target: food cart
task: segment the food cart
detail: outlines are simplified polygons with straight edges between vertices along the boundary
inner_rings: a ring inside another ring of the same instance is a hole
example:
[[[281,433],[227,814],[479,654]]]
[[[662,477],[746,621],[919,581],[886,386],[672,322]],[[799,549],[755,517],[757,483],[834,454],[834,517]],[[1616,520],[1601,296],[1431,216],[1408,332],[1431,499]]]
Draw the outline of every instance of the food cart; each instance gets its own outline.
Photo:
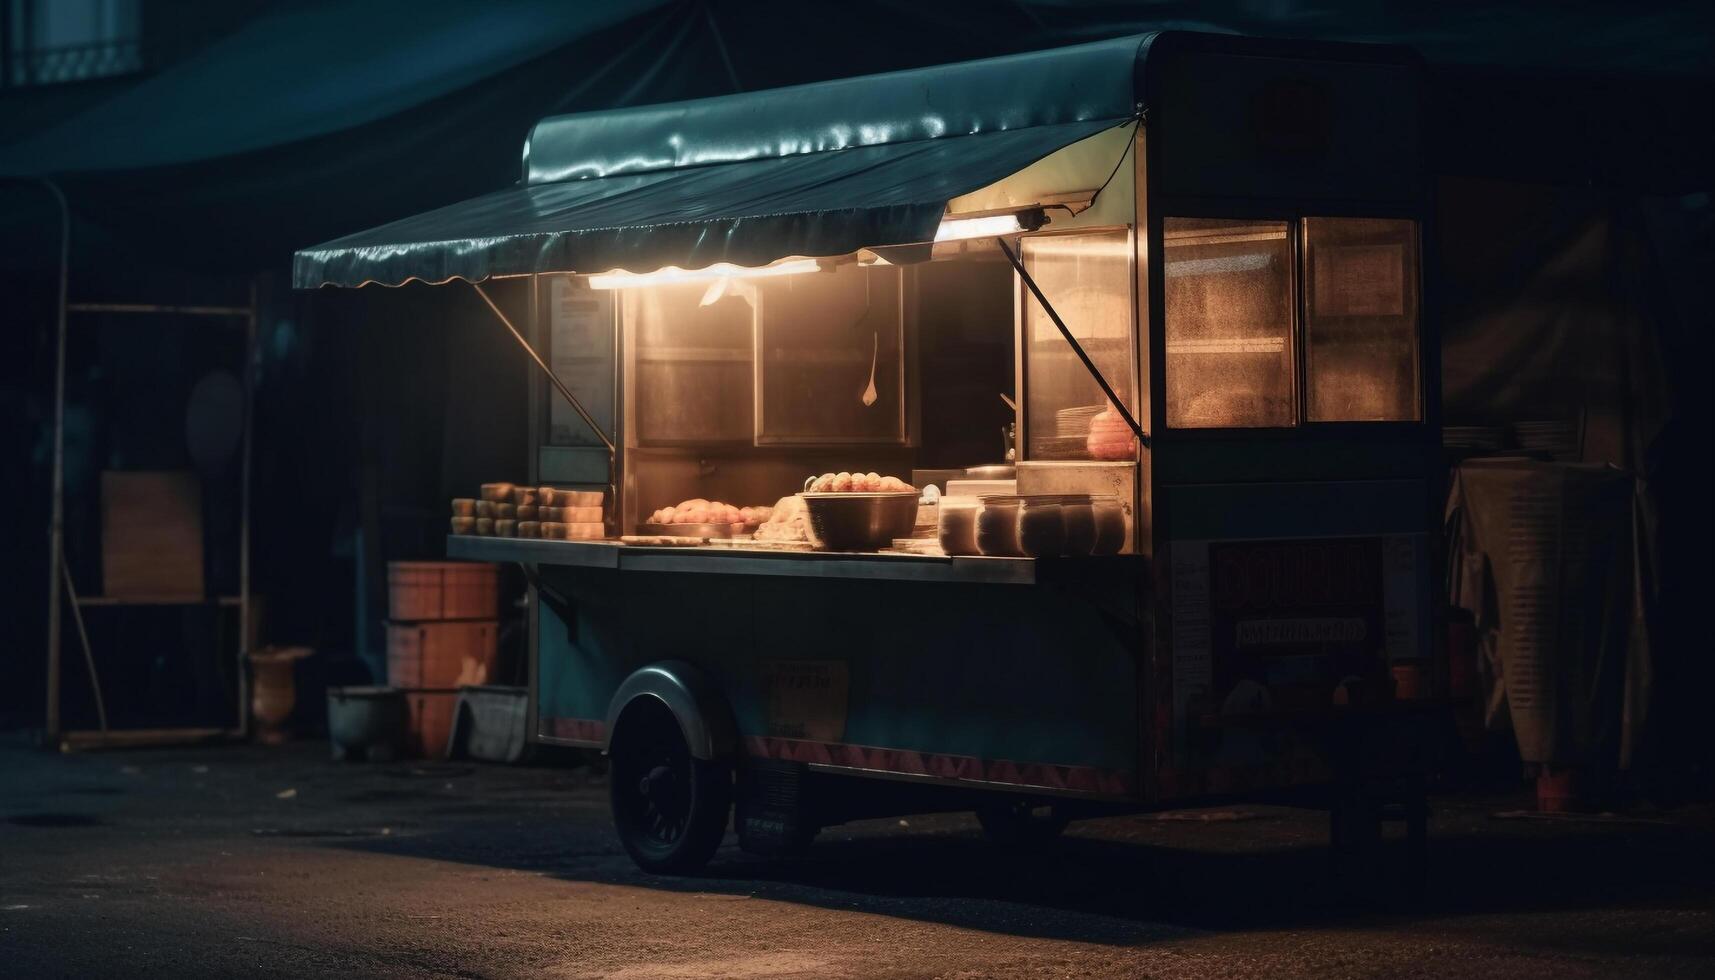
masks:
[[[535,362],[530,508],[567,489],[601,493],[600,527],[577,541],[539,521],[531,538],[455,533],[448,556],[522,564],[531,583],[533,734],[541,742],[610,752],[614,820],[627,849],[644,869],[685,872],[709,860],[733,813],[742,846],[792,848],[840,820],[928,810],[974,809],[994,836],[1044,837],[1078,816],[1245,797],[1331,804],[1337,845],[1369,841],[1391,807],[1423,834],[1415,732],[1435,701],[1438,375],[1422,252],[1430,212],[1419,137],[1420,66],[1406,50],[1166,32],[954,65],[719,98],[545,118],[528,136],[520,185],[297,253],[298,288],[426,281],[475,291]],[[1119,534],[1105,546],[1079,543],[1081,522],[1117,509]],[[503,308],[484,282],[528,276],[528,301]],[[897,499],[914,518],[881,515]]]

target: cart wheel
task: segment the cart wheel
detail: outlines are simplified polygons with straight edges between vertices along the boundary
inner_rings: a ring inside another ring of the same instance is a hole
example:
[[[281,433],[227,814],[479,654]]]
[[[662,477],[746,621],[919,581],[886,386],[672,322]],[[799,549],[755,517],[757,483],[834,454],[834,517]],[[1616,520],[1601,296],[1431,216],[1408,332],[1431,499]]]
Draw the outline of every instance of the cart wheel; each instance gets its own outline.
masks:
[[[985,833],[990,839],[1005,844],[1022,845],[1046,842],[1060,836],[1071,820],[1059,807],[1048,804],[1037,804],[1027,800],[1013,800],[987,804],[977,809],[975,814]]]
[[[653,699],[641,699],[621,715],[610,742],[610,796],[615,826],[625,848],[639,868],[652,873],[683,874],[698,871],[710,860],[725,834],[732,798],[732,769],[729,763],[693,758],[672,711]]]

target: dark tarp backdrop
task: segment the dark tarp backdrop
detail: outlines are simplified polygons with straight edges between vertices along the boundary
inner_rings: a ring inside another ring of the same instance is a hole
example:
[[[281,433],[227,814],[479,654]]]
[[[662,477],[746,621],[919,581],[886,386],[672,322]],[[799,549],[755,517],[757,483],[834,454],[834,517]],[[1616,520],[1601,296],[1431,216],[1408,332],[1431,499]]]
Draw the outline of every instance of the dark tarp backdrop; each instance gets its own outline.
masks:
[[[539,118],[580,110],[649,104],[955,61],[1171,28],[1411,45],[1432,71],[1427,125],[1440,191],[1448,421],[1578,406],[1606,418],[1600,458],[1639,468],[1660,483],[1664,616],[1706,592],[1709,518],[1699,500],[1709,408],[1694,396],[1712,359],[1708,323],[1715,134],[1699,123],[1715,90],[1709,57],[1715,13],[1708,5],[1490,2],[1447,7],[1295,2],[1122,2],[955,0],[946,3],[635,0],[597,4],[372,0],[366,3],[281,3],[190,57],[0,148],[0,175],[53,174],[74,206],[73,299],[234,301],[262,276],[255,565],[258,591],[272,595],[269,639],[350,648],[350,617],[327,611],[349,601],[363,472],[383,473],[383,494],[433,515],[448,486],[473,481],[455,457],[485,446],[482,467],[501,467],[523,409],[522,365],[465,297],[427,289],[291,294],[285,278],[293,250],[509,187],[520,178],[523,138]],[[0,271],[12,300],[0,393],[9,459],[29,458],[28,479],[11,479],[4,538],[23,574],[2,612],[21,629],[0,709],[27,718],[39,710],[47,461],[42,427],[51,410],[53,214],[38,188],[0,184]],[[410,516],[390,519],[411,551]],[[473,407],[445,407],[483,385]]]

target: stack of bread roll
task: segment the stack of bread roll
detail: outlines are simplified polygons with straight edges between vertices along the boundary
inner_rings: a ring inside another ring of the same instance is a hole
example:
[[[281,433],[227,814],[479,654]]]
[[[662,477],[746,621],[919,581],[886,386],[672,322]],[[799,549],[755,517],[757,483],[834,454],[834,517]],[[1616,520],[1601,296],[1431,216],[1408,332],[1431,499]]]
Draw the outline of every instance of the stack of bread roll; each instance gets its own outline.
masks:
[[[593,540],[605,537],[604,493],[600,491],[570,490],[552,487],[522,487],[507,483],[482,484],[480,498],[455,498],[452,502],[452,533],[555,540]]]

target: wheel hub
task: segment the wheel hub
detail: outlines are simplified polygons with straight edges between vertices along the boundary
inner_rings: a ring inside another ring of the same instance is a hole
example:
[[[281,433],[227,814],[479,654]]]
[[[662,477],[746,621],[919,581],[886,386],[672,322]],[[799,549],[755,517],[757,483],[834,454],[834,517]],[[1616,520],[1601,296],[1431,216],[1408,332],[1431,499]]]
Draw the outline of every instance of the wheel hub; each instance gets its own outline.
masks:
[[[639,782],[639,793],[651,802],[660,805],[670,802],[673,796],[673,773],[666,765],[658,765],[645,772]]]

